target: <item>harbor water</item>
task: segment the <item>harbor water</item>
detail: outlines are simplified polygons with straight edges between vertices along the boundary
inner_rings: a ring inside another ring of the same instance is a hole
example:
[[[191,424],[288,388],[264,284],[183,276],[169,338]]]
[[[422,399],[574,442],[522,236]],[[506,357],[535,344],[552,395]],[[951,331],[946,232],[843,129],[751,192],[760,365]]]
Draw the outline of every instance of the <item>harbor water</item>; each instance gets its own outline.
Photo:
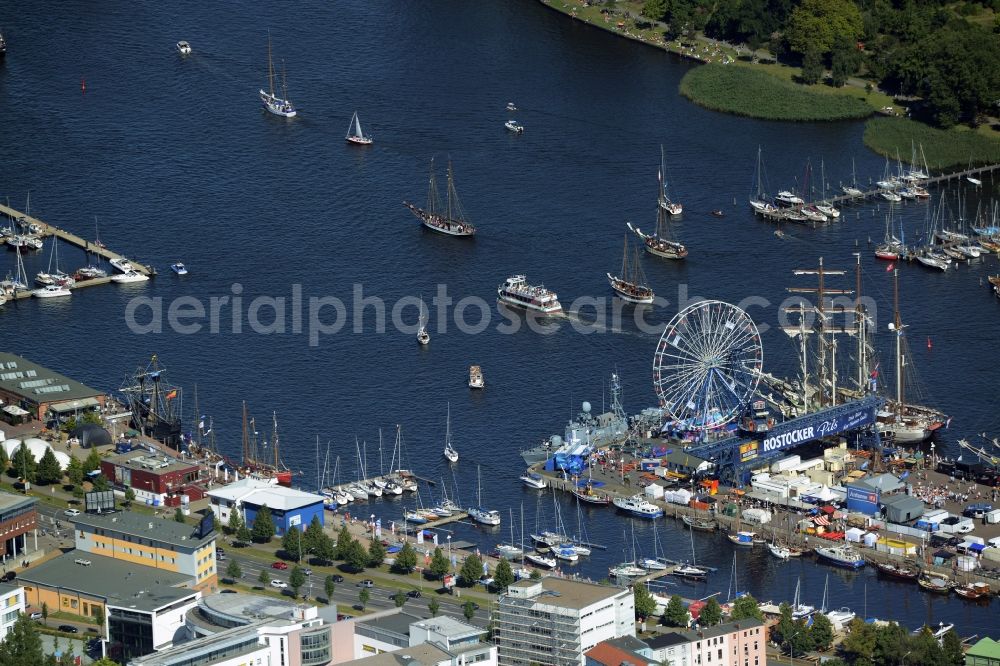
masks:
[[[68,3],[54,22],[43,4],[13,0],[0,18],[10,49],[0,68],[1,195],[22,210],[29,190],[31,214],[159,269],[151,283],[83,289],[70,299],[24,300],[0,308],[0,334],[7,349],[94,386],[114,390],[154,353],[181,387],[190,430],[194,425],[193,389],[224,453],[239,456],[242,401],[246,400],[263,438],[276,411],[284,461],[297,472],[296,485],[315,488],[329,446],[343,481],[358,475],[357,436],[371,472],[389,467],[396,424],[402,425],[407,465],[423,477],[457,484],[464,505],[475,501],[477,468],[481,468],[483,503],[500,510],[505,522],[493,534],[458,524],[454,537],[490,547],[509,537],[508,508],[532,530],[537,509],[551,518],[552,498],[520,488],[520,451],[561,430],[587,399],[598,412],[608,399],[608,376],[617,370],[629,414],[654,404],[651,363],[658,332],[681,305],[701,297],[743,304],[762,330],[765,371],[790,376],[797,368],[795,343],[779,330],[779,308],[790,286],[813,286],[791,271],[823,264],[850,272],[836,288],[853,288],[854,252],[861,252],[865,293],[875,300],[883,370],[891,365],[892,276],[870,251],[883,236],[886,204],[847,206],[840,221],[818,228],[788,225],[779,239],[774,225],[753,218],[746,204],[760,145],[771,191],[802,186],[808,160],[811,187],[850,181],[852,161],[862,182],[881,178],[886,162],[862,146],[862,123],[794,124],[755,121],[706,111],[679,97],[676,86],[691,64],[570,20],[531,0],[416,3],[358,0],[233,8],[201,3]],[[916,265],[899,265],[902,314],[920,380],[907,389],[954,418],[937,442],[938,452],[957,454],[957,437],[1000,432],[997,414],[996,324],[1000,303],[982,283],[998,269],[993,257],[941,274]],[[951,620],[964,635],[995,632],[995,610],[921,593],[917,587],[877,581],[872,571],[844,572],[804,561],[780,563],[758,549],[738,554],[739,587],[761,599],[790,600],[799,577],[804,601],[818,606],[829,573],[829,606],[899,620],[908,626]],[[646,231],[654,227],[659,145],[664,145],[671,194],[686,207],[673,229],[691,252],[683,263],[642,258],[645,275],[665,303],[615,322],[605,273],[619,268],[626,220]],[[582,297],[598,299],[555,325],[513,328],[495,307],[496,287],[509,275],[522,273],[556,291],[565,307]],[[428,232],[401,204],[404,199],[423,205],[432,156],[441,179],[448,160],[469,219],[479,228],[475,239],[455,239]],[[632,546],[629,523],[606,509],[585,509],[590,540],[609,546],[572,568],[597,580]],[[704,584],[675,587],[690,598],[728,590],[733,551],[722,536],[696,534],[698,560],[721,570]],[[299,115],[291,120],[265,114],[256,93],[266,82],[268,30]],[[345,302],[343,328],[309,339],[310,300],[330,297]],[[931,203],[907,203],[898,208],[908,241],[918,235],[943,193],[934,189]],[[209,310],[214,297],[221,315],[195,330],[170,324],[170,305]],[[667,522],[658,531],[669,557],[688,558],[688,533]],[[955,184],[947,194],[949,218],[976,213],[977,195]],[[345,144],[344,136],[354,110],[376,142],[366,149]],[[453,471],[441,457],[449,402],[453,440],[461,458]],[[429,346],[415,344],[419,297],[430,307]],[[400,503],[388,500],[355,510],[391,521],[401,515]],[[24,260],[29,277],[48,266],[49,245]],[[470,364],[482,366],[486,390],[470,393],[466,381]],[[82,251],[60,247],[64,270],[86,265]],[[636,522],[635,541],[651,555],[652,526]],[[561,499],[563,519],[573,528],[577,507]],[[14,252],[0,254],[0,275],[14,269]],[[411,329],[393,326],[393,306],[409,302],[399,313]],[[510,116],[526,127],[522,135],[503,130]],[[180,259],[191,274],[175,277],[167,266]],[[295,328],[293,301],[303,302],[302,326]],[[173,46],[189,40],[194,52],[183,58]]]

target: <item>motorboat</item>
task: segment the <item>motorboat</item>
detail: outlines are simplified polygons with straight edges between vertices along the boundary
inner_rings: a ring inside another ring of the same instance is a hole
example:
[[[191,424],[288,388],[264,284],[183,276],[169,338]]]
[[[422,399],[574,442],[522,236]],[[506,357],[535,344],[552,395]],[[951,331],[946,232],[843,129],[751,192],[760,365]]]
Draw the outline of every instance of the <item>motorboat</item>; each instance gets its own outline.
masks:
[[[389,495],[397,496],[402,495],[403,491],[403,487],[394,481],[389,480],[383,489],[383,493]]]
[[[185,265],[181,262],[177,262],[170,265],[171,270],[178,275],[187,275],[188,271]]]
[[[702,580],[706,578],[709,572],[707,569],[688,564],[683,564],[675,567],[672,572],[672,575],[685,578],[692,580]]]
[[[755,542],[755,533],[747,531],[739,531],[734,534],[729,532],[726,536],[729,541],[738,546],[747,547],[752,547]]]
[[[848,625],[855,619],[856,613],[849,608],[845,607],[839,608],[841,609],[830,611],[825,613],[826,616],[834,626],[836,628],[846,627]]]
[[[549,557],[535,553],[524,553],[524,560],[538,567],[549,569],[553,569],[557,566],[557,562],[555,558]]]
[[[775,197],[775,201],[781,204],[791,206],[804,204],[804,200],[789,191],[779,191]]]
[[[638,494],[633,496],[624,498],[616,497],[612,500],[614,506],[625,513],[639,517],[653,519],[664,516],[664,511],[655,505],[646,500],[642,495]]]
[[[902,201],[902,197],[894,191],[886,189],[879,190],[879,196],[888,201],[895,203]]]
[[[90,279],[103,277],[107,277],[107,271],[97,266],[89,265],[77,270],[77,275],[79,279]]]
[[[428,522],[428,519],[420,513],[412,510],[404,511],[404,521],[416,524],[424,524]]]
[[[785,561],[791,557],[790,550],[786,547],[778,544],[770,543],[766,545],[770,553],[777,558]]]
[[[116,257],[109,260],[110,265],[122,273],[127,273],[134,270],[132,265],[125,257]]]
[[[112,280],[117,283],[135,283],[148,281],[149,277],[135,271],[130,271],[128,272],[119,274],[112,277]]]
[[[189,55],[192,51],[191,45],[186,41],[183,40],[176,43],[176,48],[179,53],[183,55]]]
[[[531,472],[527,472],[519,478],[524,485],[530,488],[541,490],[547,488],[548,486],[547,480],[539,474]]]
[[[841,546],[822,547],[816,548],[815,552],[818,557],[825,562],[836,566],[853,569],[861,568],[865,566],[865,561],[859,552],[847,545],[839,545]]]
[[[484,380],[482,371],[480,366],[476,365],[471,365],[469,371],[469,379],[468,384],[471,389],[480,389],[484,388]]]
[[[506,279],[505,283],[499,286],[497,292],[499,301],[507,305],[519,307],[540,312],[547,315],[555,315],[562,314],[562,307],[558,300],[557,294],[541,285],[534,286],[527,284],[525,275],[514,275]]]
[[[47,284],[43,287],[32,291],[32,296],[39,298],[49,298],[68,297],[72,295],[70,289],[62,285],[56,284]]]
[[[639,561],[639,566],[646,570],[655,571],[667,570],[667,564],[654,558],[644,558]]]
[[[512,112],[516,111],[518,110],[514,102],[508,102],[506,106],[506,110]]]
[[[468,509],[469,516],[476,522],[486,525],[492,526],[496,526],[500,525],[501,521],[500,515],[498,511],[489,509],[482,507],[472,507]]]
[[[507,130],[513,133],[519,134],[524,132],[524,127],[515,120],[511,119],[506,121],[504,125]]]
[[[571,546],[561,545],[551,549],[551,553],[556,559],[571,562],[575,562],[579,560],[579,555],[575,549]]]
[[[609,575],[614,578],[618,579],[625,578],[635,578],[643,576],[647,573],[646,570],[637,565],[635,562],[625,562],[609,569]]]

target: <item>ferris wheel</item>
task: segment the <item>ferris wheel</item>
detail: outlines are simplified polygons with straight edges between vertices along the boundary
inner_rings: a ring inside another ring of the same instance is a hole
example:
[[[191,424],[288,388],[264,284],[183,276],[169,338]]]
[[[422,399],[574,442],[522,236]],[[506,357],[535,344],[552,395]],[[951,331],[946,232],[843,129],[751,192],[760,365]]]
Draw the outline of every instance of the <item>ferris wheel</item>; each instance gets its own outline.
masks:
[[[752,400],[760,378],[763,357],[760,335],[756,326],[748,314],[739,307],[719,301],[703,301],[683,309],[668,324],[658,343],[653,362],[654,386],[660,405],[685,429],[703,431],[721,427],[744,412]]]

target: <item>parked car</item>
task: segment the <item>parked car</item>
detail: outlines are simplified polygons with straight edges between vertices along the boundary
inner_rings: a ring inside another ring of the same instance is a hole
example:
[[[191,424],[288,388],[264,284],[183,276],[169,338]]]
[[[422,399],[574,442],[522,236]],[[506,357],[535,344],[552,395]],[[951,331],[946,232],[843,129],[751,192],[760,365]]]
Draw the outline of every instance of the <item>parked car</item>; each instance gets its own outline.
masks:
[[[80,510],[74,508],[70,508],[63,511],[63,514],[70,517],[74,517],[81,514]]]
[[[40,611],[35,610],[37,611],[32,611],[29,616],[31,620],[41,620],[43,617],[43,613]]]
[[[3,574],[0,578],[0,582],[9,582],[13,581],[16,577],[16,572],[12,571],[8,571]]]
[[[338,574],[333,574],[332,578],[335,583],[343,583],[345,579],[344,578],[343,576]]]
[[[302,573],[307,576],[312,575],[313,572],[311,568],[307,567],[303,567],[305,568],[301,568]]]
[[[93,563],[90,560],[82,558],[78,558],[74,560],[76,564],[84,566],[89,566]]]
[[[271,568],[279,570],[288,570],[288,563],[281,561],[277,561],[271,564]]]
[[[57,626],[57,630],[66,633],[70,633],[75,634],[79,632],[78,628],[72,625],[64,625],[66,624]]]
[[[370,588],[374,588],[374,581],[370,579],[364,579],[357,583],[357,586],[361,587]]]
[[[276,579],[272,579],[269,586],[279,589],[286,589],[288,586],[286,582]]]
[[[406,596],[410,598],[420,598],[422,593],[418,590],[411,590],[407,592]]]

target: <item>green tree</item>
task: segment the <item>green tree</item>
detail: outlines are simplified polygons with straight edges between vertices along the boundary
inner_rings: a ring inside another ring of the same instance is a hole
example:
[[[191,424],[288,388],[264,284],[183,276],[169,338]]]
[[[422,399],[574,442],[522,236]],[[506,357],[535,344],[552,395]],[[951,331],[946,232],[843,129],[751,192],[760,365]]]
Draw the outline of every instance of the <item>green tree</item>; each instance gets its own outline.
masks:
[[[336,558],[342,560],[346,559],[346,554],[348,553],[351,542],[354,540],[350,533],[346,524],[346,522],[339,531],[336,543]]]
[[[236,533],[236,540],[244,544],[249,544],[252,540],[252,534],[246,524],[241,521],[240,525]]]
[[[301,558],[302,535],[297,526],[292,526],[286,532],[281,541],[283,551],[287,554],[289,558],[299,562]]]
[[[379,567],[383,564],[386,557],[386,549],[378,539],[372,539],[368,549],[368,562],[369,566],[375,568]]]
[[[687,609],[684,605],[681,596],[674,594],[670,599],[665,609],[661,620],[665,625],[673,627],[685,627],[689,625],[690,617]]]
[[[475,604],[471,600],[465,602],[462,607],[464,616],[466,620],[471,622],[475,614],[476,610]]]
[[[356,572],[362,572],[368,564],[369,560],[369,554],[360,542],[356,540],[351,540],[347,547],[343,558],[345,562],[350,568]]]
[[[186,519],[181,507],[177,507],[174,514],[174,520],[179,523],[185,523]]]
[[[234,508],[232,508],[230,512],[227,528],[228,533],[234,535],[238,533],[243,524],[242,516],[239,511]]]
[[[845,36],[838,36],[833,43],[831,58],[831,82],[836,87],[843,87],[851,76],[856,73],[861,63],[861,57],[855,43]]]
[[[537,569],[532,569],[530,574],[529,577],[531,580],[538,580],[542,578],[542,573]]]
[[[909,633],[902,627],[897,624],[875,628],[874,635],[874,645],[871,659],[879,663],[896,664],[901,662],[905,654],[911,651]],[[917,659],[912,664],[920,663]]]
[[[228,577],[234,580],[238,579],[242,577],[242,570],[239,564],[236,560],[231,560],[227,566],[226,573]]]
[[[494,586],[497,590],[502,592],[506,590],[508,586],[512,584],[516,579],[509,562],[505,557],[501,557],[497,565],[493,575],[494,581]]]
[[[432,576],[438,579],[442,578],[450,571],[450,563],[440,547],[436,547],[433,553],[429,568],[429,570]]]
[[[91,666],[119,666],[118,664],[109,658],[103,657],[93,662],[92,662]]]
[[[43,623],[47,625],[48,614],[49,616],[49,610],[46,602],[43,602],[41,608]]]
[[[830,52],[837,37],[846,37],[856,42],[862,35],[864,27],[860,10],[857,4],[851,0],[805,0],[791,12],[785,31],[785,35],[791,50],[804,56],[810,48],[817,50],[821,57]]]
[[[432,616],[432,617],[436,617],[440,610],[440,604],[436,598],[431,598],[428,604],[428,609]]]
[[[405,574],[409,574],[416,568],[418,560],[416,551],[407,541],[397,553],[393,565],[394,571]]]
[[[0,471],[6,470],[9,464],[9,459],[5,449],[0,445]]]
[[[364,609],[370,599],[370,593],[367,587],[362,587],[359,593],[359,601],[362,611]]]
[[[963,666],[965,662],[965,657],[961,639],[954,630],[950,630],[942,637],[942,644],[943,660],[944,666]]]
[[[43,666],[44,658],[41,640],[37,629],[26,613],[21,613],[15,621],[7,636],[0,645],[0,664],[8,664],[20,666]]]
[[[791,606],[786,602],[782,602],[779,606],[779,619],[775,626],[771,629],[771,637],[777,643],[785,645],[789,636],[795,631],[795,624],[793,619]]]
[[[823,62],[821,54],[817,48],[811,46],[807,48],[803,59],[801,73],[801,79],[804,84],[810,85],[818,83],[821,79],[823,75]]]
[[[275,533],[275,528],[269,507],[265,504],[256,512],[251,532],[252,540],[258,543],[269,543],[272,539]]]
[[[36,482],[43,485],[55,484],[61,482],[63,475],[59,464],[51,448],[47,448],[36,468]]]
[[[662,21],[666,16],[668,8],[668,0],[646,0],[641,11],[642,16],[657,21]]]
[[[257,579],[259,583],[263,586],[267,585],[270,579],[267,569],[262,569]]]
[[[332,539],[326,533],[322,533],[322,535],[316,539],[314,554],[316,558],[326,564],[331,562],[336,559],[337,551]]]
[[[459,572],[459,578],[461,583],[465,586],[472,586],[483,576],[483,563],[481,558],[473,552],[465,558]]]
[[[298,597],[300,588],[306,583],[306,575],[299,566],[294,566],[289,577],[289,585],[292,590],[294,597]]]
[[[302,548],[305,553],[317,554],[320,549],[320,542],[324,539],[330,539],[325,533],[323,527],[318,516],[314,516],[302,534]]]
[[[785,644],[791,656],[799,655],[800,656],[811,650],[815,647],[810,629],[802,619],[794,623],[793,631],[786,638]]]
[[[126,505],[130,506],[134,502],[136,498],[136,494],[133,488],[130,486],[126,488],[124,493],[125,501]]]
[[[407,600],[407,597],[403,590],[399,589],[395,593],[392,598],[396,607],[401,609]]]
[[[848,662],[857,664],[860,660],[871,665],[876,643],[876,629],[874,625],[868,624],[859,618],[855,618],[849,625],[849,631],[840,644],[840,649]]]
[[[655,600],[644,584],[639,583],[633,586],[634,606],[635,618],[643,620],[649,617],[655,616],[657,604]]]
[[[37,462],[26,445],[22,442],[15,451],[11,459],[11,466],[7,473],[14,478],[19,478],[34,483],[36,478]]]
[[[93,471],[100,469],[101,456],[96,448],[91,448],[89,453],[82,464],[84,475],[88,474]]]
[[[91,484],[94,491],[106,491],[111,489],[109,480],[102,473],[92,478]]]
[[[816,613],[813,617],[813,623],[809,630],[811,637],[813,643],[817,649],[824,650],[828,649],[832,642],[833,638],[833,627],[831,622],[827,616],[823,613]]]
[[[748,593],[737,598],[732,607],[730,614],[730,619],[736,621],[746,619],[755,619],[763,621],[763,614],[760,610],[757,601]]]
[[[324,590],[328,603],[332,603],[333,597],[336,587],[336,583],[332,575],[327,575],[324,580]]]
[[[721,622],[722,616],[722,608],[715,597],[711,597],[701,611],[699,615],[699,623],[706,626],[713,626]]]
[[[80,460],[72,455],[66,469],[66,474],[70,483],[76,486],[80,486],[83,482],[84,476],[83,466]]]

